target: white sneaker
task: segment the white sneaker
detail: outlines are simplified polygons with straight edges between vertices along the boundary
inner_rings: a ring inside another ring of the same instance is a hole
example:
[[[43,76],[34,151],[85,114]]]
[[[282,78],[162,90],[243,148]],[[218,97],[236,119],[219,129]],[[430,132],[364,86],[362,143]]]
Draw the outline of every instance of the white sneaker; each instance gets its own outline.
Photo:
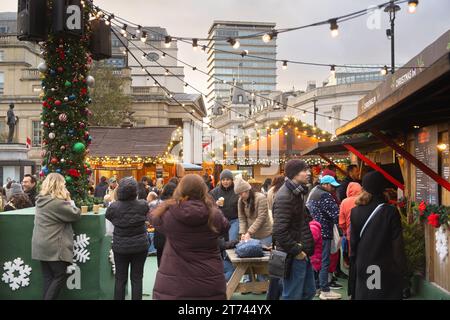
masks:
[[[342,298],[341,294],[332,291],[326,292],[324,292],[322,291],[319,297],[320,300],[338,300]]]
[[[315,297],[319,297],[319,296],[321,292],[320,288],[319,290],[318,288],[316,291]]]

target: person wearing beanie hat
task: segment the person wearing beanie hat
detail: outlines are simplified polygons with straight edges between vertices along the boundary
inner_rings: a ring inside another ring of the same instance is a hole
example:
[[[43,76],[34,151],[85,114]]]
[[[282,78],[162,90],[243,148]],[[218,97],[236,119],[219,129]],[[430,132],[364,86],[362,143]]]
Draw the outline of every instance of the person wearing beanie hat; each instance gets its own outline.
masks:
[[[238,208],[239,224],[239,232],[241,235],[241,240],[248,240],[252,238],[261,240],[262,244],[270,247],[272,243],[272,223],[269,217],[267,199],[262,193],[256,192],[253,191],[251,185],[240,177],[236,177],[234,184],[234,192],[239,195]]]
[[[23,191],[22,186],[18,183],[15,182],[11,184],[11,195],[10,199],[7,203],[4,208],[4,211],[11,211],[26,208],[32,207],[33,206],[28,196]]]
[[[226,169],[221,172],[220,177],[220,181],[214,189],[210,191],[210,195],[215,199],[217,205],[224,215],[228,220],[230,224],[230,227],[227,241],[238,240],[239,236],[238,204],[239,197],[234,191],[233,174],[230,170]]]
[[[352,209],[350,219],[350,241],[351,253],[350,262],[349,293],[354,300],[402,300],[404,284],[406,261],[404,247],[400,214],[396,208],[387,204],[383,192],[388,183],[381,173],[375,171],[367,174],[363,177],[363,190],[355,201],[356,207]],[[366,284],[373,283],[373,266],[377,266],[377,280],[374,284],[375,290]]]
[[[285,182],[276,194],[273,205],[273,237],[275,241],[275,249],[287,253],[290,258],[288,267],[290,271],[288,276],[283,279],[283,283],[282,300],[312,300],[316,292],[314,277],[314,272],[309,257],[313,255],[314,251],[314,240],[309,225],[310,218],[304,207],[305,197],[308,191],[306,186],[309,182],[311,174],[309,168],[305,162],[297,159],[293,159],[286,164],[284,170],[286,178]],[[269,289],[268,297],[272,294]]]
[[[319,274],[320,294],[319,298],[322,300],[334,300],[341,299],[341,295],[330,290],[330,285],[328,277],[330,264],[331,244],[333,237],[333,230],[338,223],[339,215],[339,207],[332,194],[340,184],[336,182],[335,178],[329,175],[325,175],[320,180],[320,184],[314,187],[311,191],[306,202],[306,206],[311,214],[312,218],[316,221],[320,223],[322,236],[322,257],[321,268]]]

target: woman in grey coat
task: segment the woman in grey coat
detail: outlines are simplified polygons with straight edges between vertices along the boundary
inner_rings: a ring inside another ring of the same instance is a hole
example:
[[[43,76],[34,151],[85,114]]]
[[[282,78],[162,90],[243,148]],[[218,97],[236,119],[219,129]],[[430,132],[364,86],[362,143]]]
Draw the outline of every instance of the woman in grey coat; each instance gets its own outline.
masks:
[[[50,173],[43,182],[41,191],[36,202],[36,209],[32,239],[32,259],[40,261],[44,280],[44,300],[52,300],[57,298],[59,293],[66,281],[67,277],[66,269],[73,262],[73,231],[71,223],[80,219],[80,209],[76,208],[65,186],[65,180],[63,176],[57,173]]]

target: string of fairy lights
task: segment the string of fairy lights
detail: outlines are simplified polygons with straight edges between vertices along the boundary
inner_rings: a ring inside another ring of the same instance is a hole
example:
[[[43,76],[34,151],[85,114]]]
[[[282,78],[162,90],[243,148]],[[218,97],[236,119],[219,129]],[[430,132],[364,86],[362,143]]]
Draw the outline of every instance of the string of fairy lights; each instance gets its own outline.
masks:
[[[365,9],[354,13],[305,26],[283,29],[274,29],[269,33],[249,35],[226,40],[235,49],[239,48],[239,39],[259,37],[262,36],[262,41],[267,43],[277,36],[281,33],[317,26],[329,23],[332,36],[334,37],[338,35],[338,22],[344,22],[368,13],[370,9]],[[137,34],[142,34],[141,41],[152,47],[163,52],[163,57],[168,54],[162,50],[153,46],[147,42],[147,38],[148,32],[158,33],[154,30],[145,28],[137,24],[135,24],[97,7],[96,6],[94,14],[98,19],[105,18],[105,24],[113,24],[113,20],[119,23],[127,22],[136,27]],[[229,53],[261,59],[270,59],[277,62],[282,62],[282,69],[287,69],[287,63],[301,64],[319,66],[329,66],[331,72],[335,72],[335,67],[359,68],[359,66],[317,63],[253,56],[246,50],[240,53],[212,48],[203,44],[202,48],[203,52],[207,49]],[[161,85],[151,73],[145,68],[112,28],[111,28],[116,37],[121,41],[125,48],[126,53],[130,53],[136,61],[148,75],[155,81],[155,85],[159,86],[166,94],[170,98],[177,104],[182,107],[194,117],[206,125],[210,128],[222,133],[226,137],[230,135],[207,123],[204,122],[203,118],[196,117],[194,110],[187,110],[184,104],[179,102],[167,88]],[[308,134],[319,141],[324,141],[332,135],[302,122],[298,119],[293,118],[283,122],[280,124],[276,122],[265,128],[270,131],[276,128],[280,130],[291,121],[299,122],[300,127],[304,127],[303,134]],[[187,41],[190,38],[182,37],[173,37],[164,35],[164,43],[168,48],[173,40],[178,40],[186,43],[190,43],[195,50],[199,45],[199,41],[210,41],[211,38],[202,39],[198,38],[191,38],[192,42]],[[243,90],[253,96],[258,96],[278,106],[290,107],[280,102],[273,100],[267,97],[259,95],[247,90]],[[136,157],[127,157],[125,160],[129,162],[150,161],[155,161],[155,159]],[[411,13],[416,7],[419,1],[404,1],[393,1],[396,3],[403,3],[407,2]],[[197,71],[209,76],[208,73],[180,60],[175,57],[170,56],[183,64],[191,66],[194,71]],[[237,113],[251,120],[252,118],[228,107],[221,102],[216,101],[224,108]],[[120,32],[125,38],[128,34],[127,29],[127,24],[124,23]],[[206,97],[202,92],[190,84],[186,82],[184,86],[189,86],[202,95]],[[257,137],[254,141],[258,141],[260,130],[255,121],[255,130],[257,133]],[[227,84],[233,87],[238,87],[233,84],[221,79],[214,77],[217,80]],[[242,139],[234,137],[233,141],[229,143],[235,145]],[[166,74],[169,73],[175,76],[179,80],[185,82],[180,77],[166,69]],[[379,10],[391,2],[387,2],[377,6]],[[327,117],[330,121],[333,117],[316,113],[317,116]],[[387,66],[383,66],[381,73],[387,74]],[[304,114],[313,112],[301,108]],[[252,161],[271,161],[268,159],[257,159]],[[168,152],[173,145],[172,141],[168,147]],[[144,58],[147,54],[142,49]],[[299,107],[292,106],[292,108],[297,109]],[[160,67],[164,67],[161,64],[157,63]],[[137,39],[136,34],[132,38]],[[250,159],[244,159],[244,161],[250,161]],[[213,39],[219,41],[217,37]],[[296,126],[295,131],[299,130]],[[161,158],[156,161],[164,160]],[[129,41],[138,48],[134,43]]]

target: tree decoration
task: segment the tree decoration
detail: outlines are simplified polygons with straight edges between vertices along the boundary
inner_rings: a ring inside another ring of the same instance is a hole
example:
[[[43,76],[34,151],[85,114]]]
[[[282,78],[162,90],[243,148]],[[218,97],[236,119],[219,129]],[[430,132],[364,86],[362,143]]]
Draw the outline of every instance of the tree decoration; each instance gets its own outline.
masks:
[[[72,150],[76,153],[80,154],[84,152],[86,148],[85,144],[81,143],[82,142],[78,142],[74,144]]]
[[[413,211],[418,219],[422,222],[426,222],[435,228],[438,228],[442,226],[448,226],[450,219],[450,207],[440,205],[436,205],[428,204],[422,200],[419,205],[413,204]]]
[[[87,85],[91,88],[95,86],[95,81],[94,77],[89,75],[86,79],[86,81]]]
[[[84,31],[83,35],[72,35],[68,33],[50,33],[47,40],[43,44],[43,56],[45,63],[38,66],[39,71],[43,73],[42,86],[43,90],[41,119],[43,123],[43,147],[46,151],[47,156],[43,158],[42,169],[40,175],[44,177],[51,172],[61,173],[65,178],[67,188],[73,200],[78,204],[88,198],[88,176],[84,168],[85,158],[84,151],[86,147],[84,143],[86,128],[79,128],[78,123],[88,123],[88,114],[84,112],[85,108],[89,103],[89,96],[86,83],[78,80],[85,79],[88,75],[89,54],[88,50],[90,39],[89,14],[94,10],[87,0],[82,8]],[[52,22],[53,0],[48,0],[48,11],[49,26]]]

